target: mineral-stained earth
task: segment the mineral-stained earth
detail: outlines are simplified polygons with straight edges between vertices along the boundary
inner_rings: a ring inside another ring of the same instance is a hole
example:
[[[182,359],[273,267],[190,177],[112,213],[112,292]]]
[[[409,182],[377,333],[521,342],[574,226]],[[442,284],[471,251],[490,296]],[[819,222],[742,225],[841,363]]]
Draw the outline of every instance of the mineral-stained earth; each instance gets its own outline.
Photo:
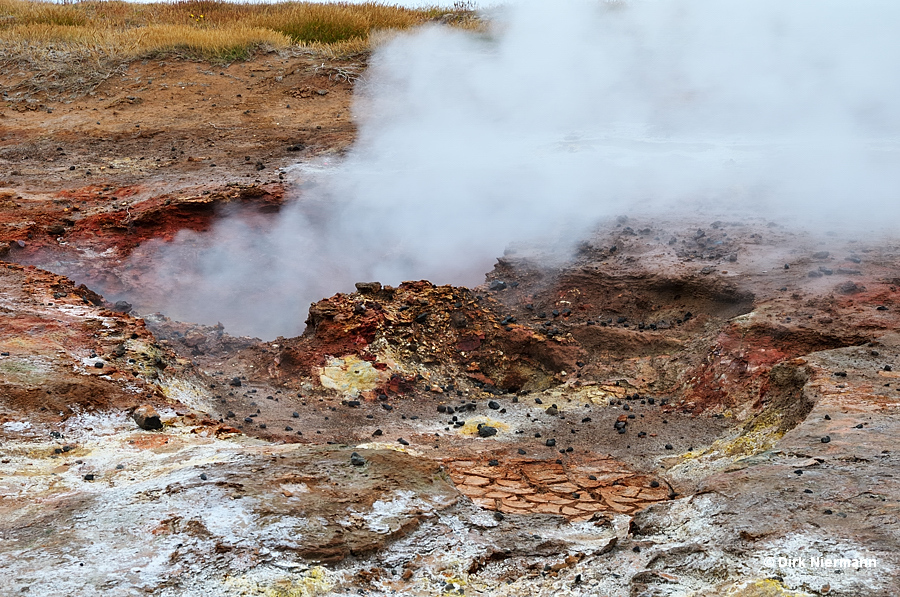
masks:
[[[150,305],[156,292],[151,262],[142,270],[122,265],[151,239],[169,240],[181,229],[204,232],[231,206],[271,215],[296,197],[288,165],[342,152],[355,136],[349,114],[353,77],[365,64],[275,53],[225,67],[174,59],[134,62],[84,96],[64,98],[23,91],[0,112],[0,595],[258,595],[735,596],[900,594],[900,408],[900,239],[805,233],[762,219],[622,216],[601,223],[567,263],[547,268],[531,252],[508,250],[478,288],[438,286],[422,279],[393,286],[361,279],[356,292],[324,298],[310,307],[303,335],[268,342],[230,335],[226,328],[181,321],[96,293],[99,288],[136,292]]]

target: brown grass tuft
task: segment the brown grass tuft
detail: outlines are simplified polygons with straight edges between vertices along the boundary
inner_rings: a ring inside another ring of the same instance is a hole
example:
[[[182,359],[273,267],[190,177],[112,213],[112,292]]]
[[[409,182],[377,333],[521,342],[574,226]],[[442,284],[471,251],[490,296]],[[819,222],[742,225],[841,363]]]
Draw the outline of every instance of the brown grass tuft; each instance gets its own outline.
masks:
[[[446,14],[440,9],[415,10],[372,3],[360,4],[324,4],[293,2],[270,4],[230,3],[206,0],[183,0],[171,3],[147,4],[132,4],[116,0],[58,4],[35,0],[0,0],[0,50],[26,45],[64,45],[68,47],[92,48],[125,58],[170,51],[186,51],[207,59],[232,60],[248,55],[259,46],[283,47],[293,44],[334,53],[342,48],[363,49],[373,32],[408,29],[430,21],[454,22],[474,18],[474,13],[467,11]]]
[[[0,81],[7,91],[3,99],[7,102],[20,102],[36,94],[49,98],[74,97],[88,92],[134,59],[170,54],[214,62],[228,62],[249,58],[259,49],[312,53],[327,58],[342,58],[365,53],[375,44],[401,31],[429,22],[439,22],[462,28],[480,27],[480,23],[474,11],[463,8],[449,12],[443,9],[416,10],[373,3],[356,5],[291,2],[272,4],[231,3],[209,0],[183,0],[170,3],[138,4],[114,0],[88,0],[83,2],[58,4],[41,0],[0,0],[0,74]]]

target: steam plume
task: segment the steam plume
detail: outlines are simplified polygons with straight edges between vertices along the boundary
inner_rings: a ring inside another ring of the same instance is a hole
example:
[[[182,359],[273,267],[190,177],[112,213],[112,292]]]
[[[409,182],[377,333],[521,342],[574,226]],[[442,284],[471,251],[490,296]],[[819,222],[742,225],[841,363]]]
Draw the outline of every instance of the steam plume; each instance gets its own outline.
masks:
[[[203,239],[189,232],[159,251],[158,260],[178,271],[185,246],[199,245],[196,268],[172,277],[171,303],[159,308],[186,321],[224,322],[229,331],[269,337],[299,333],[308,303],[339,291],[351,291],[355,280],[376,280],[390,284],[424,277],[440,283],[476,284],[512,240],[574,241],[600,218],[622,212],[712,209],[750,213],[815,225],[878,227],[900,222],[898,133],[900,129],[900,4],[894,1],[772,0],[668,0],[619,3],[552,0],[498,9],[488,35],[431,27],[398,38],[377,51],[357,92],[358,141],[346,159],[320,176],[318,190],[303,193],[267,231],[252,230],[239,218],[227,219]]]

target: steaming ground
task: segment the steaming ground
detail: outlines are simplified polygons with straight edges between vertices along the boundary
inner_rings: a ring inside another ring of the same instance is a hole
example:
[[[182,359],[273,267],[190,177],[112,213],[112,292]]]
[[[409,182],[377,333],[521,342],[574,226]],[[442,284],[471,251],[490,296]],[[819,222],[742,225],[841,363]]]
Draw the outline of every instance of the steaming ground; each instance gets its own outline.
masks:
[[[690,212],[764,215],[785,224],[856,231],[889,230],[900,218],[900,46],[894,24],[900,21],[900,5],[888,1],[846,2],[705,1],[619,2],[527,2],[496,13],[490,34],[472,34],[432,27],[396,39],[376,52],[357,90],[358,141],[344,159],[331,165],[298,168],[296,198],[272,221],[250,221],[238,215],[222,220],[211,234],[183,233],[172,243],[151,248],[170,291],[168,304],[153,307],[179,319],[209,323],[222,322],[230,332],[269,338],[301,332],[308,303],[372,279],[392,284],[424,277],[438,283],[476,284],[510,242],[533,242],[555,247],[560,258],[602,218],[637,211],[668,215]]]

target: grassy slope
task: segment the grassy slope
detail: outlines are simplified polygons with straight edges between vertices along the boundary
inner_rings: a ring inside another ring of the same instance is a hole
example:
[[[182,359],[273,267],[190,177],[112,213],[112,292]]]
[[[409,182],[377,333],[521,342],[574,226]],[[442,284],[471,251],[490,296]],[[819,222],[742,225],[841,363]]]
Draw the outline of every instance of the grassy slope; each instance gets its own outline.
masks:
[[[171,3],[133,4],[115,0],[58,4],[30,0],[0,0],[0,52],[6,56],[50,50],[131,58],[176,51],[206,59],[228,61],[245,57],[260,47],[283,48],[299,46],[332,54],[346,54],[367,49],[371,33],[378,31],[402,30],[431,21],[448,18],[447,10],[437,8],[416,10],[373,3],[359,4],[324,4],[293,2],[270,4],[229,3],[204,0],[182,0]],[[450,18],[465,25],[475,20],[472,12],[466,10],[450,14]]]
[[[481,24],[474,12],[460,2],[454,10],[437,8],[417,10],[379,4],[322,4],[303,2],[285,2],[268,4],[230,3],[208,0],[179,0],[167,3],[137,4],[114,0],[94,0],[60,4],[36,0],[0,0],[0,89],[4,89],[2,101],[10,106],[40,97],[50,100],[77,97],[91,90],[135,59],[172,55],[220,63],[247,59],[259,50],[309,53],[328,58],[350,57],[368,51],[374,39],[430,22],[441,22],[468,29],[480,28]]]

